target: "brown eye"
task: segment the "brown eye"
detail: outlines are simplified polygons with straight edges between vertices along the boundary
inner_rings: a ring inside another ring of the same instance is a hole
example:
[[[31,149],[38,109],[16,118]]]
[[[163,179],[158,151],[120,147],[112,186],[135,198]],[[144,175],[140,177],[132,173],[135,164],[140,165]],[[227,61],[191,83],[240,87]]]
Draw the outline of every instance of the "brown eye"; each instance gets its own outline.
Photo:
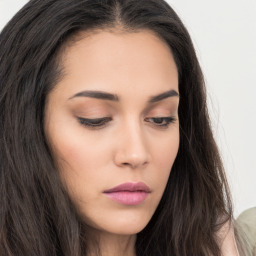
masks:
[[[78,118],[79,123],[83,125],[83,126],[90,127],[100,128],[105,126],[108,122],[112,120],[112,118],[111,117],[97,118],[91,119],[79,117]]]
[[[170,123],[172,123],[176,121],[176,119],[175,118],[171,116],[172,117],[156,117],[146,118],[145,121],[148,122],[149,122],[157,126],[164,127],[168,127]]]

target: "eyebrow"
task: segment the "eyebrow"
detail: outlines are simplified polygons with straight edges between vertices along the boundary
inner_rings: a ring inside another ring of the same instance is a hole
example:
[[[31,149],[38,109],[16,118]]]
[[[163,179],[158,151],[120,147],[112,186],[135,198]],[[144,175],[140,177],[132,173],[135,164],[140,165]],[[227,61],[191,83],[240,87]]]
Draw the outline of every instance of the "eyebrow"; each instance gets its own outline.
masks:
[[[99,99],[115,101],[119,101],[119,99],[117,95],[115,94],[113,94],[101,91],[84,91],[77,93],[73,96],[70,98],[68,99],[72,99],[76,97],[86,97]]]
[[[168,91],[155,96],[153,96],[149,99],[149,103],[153,103],[158,102],[167,98],[172,97],[179,97],[179,95],[177,91],[173,90],[170,90]]]
[[[82,91],[78,93],[77,93],[73,96],[69,98],[69,100],[78,97],[86,97],[100,99],[104,100],[117,101],[115,102],[119,101],[119,97],[115,94],[107,93],[109,92],[97,91]],[[169,91],[164,92],[155,96],[150,97],[149,101],[147,102],[152,103],[158,102],[170,97],[179,97],[179,95],[177,91],[173,90],[169,90]]]

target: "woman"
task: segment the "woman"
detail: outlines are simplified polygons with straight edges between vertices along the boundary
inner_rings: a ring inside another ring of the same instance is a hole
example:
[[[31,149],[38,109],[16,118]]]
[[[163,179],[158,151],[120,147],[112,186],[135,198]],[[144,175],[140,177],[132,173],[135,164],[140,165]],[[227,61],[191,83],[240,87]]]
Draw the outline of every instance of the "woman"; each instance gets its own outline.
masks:
[[[185,256],[190,255],[238,255],[232,232],[232,212],[228,188],[220,158],[211,130],[207,111],[205,90],[203,78],[190,37],[177,15],[163,0],[68,0],[32,0],[12,19],[2,32],[0,39],[0,53],[1,167],[0,255],[112,255],[165,255]]]

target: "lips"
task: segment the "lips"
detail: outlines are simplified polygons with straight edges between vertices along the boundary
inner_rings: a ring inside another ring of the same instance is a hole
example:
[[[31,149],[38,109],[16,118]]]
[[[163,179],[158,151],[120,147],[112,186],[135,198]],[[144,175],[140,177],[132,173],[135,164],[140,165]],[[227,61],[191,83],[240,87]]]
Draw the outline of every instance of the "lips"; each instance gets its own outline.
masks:
[[[147,197],[150,192],[151,192],[150,189],[145,183],[141,182],[136,182],[138,183],[127,183],[121,184],[115,187],[105,191],[104,190],[104,194],[111,199],[121,204],[128,205],[137,205],[143,202]]]
[[[108,190],[104,191],[104,193],[110,193],[114,192],[127,191],[132,192],[139,191],[150,192],[150,188],[144,183],[142,182],[138,182],[136,183],[125,183],[117,186]]]

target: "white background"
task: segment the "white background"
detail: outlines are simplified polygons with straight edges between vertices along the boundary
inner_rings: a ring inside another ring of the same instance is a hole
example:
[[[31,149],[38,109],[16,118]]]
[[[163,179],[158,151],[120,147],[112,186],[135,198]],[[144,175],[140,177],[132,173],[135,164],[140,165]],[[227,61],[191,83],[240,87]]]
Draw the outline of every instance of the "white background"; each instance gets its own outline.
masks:
[[[208,91],[208,102],[216,139],[220,148],[230,185],[234,203],[235,217],[245,209],[256,206],[256,151],[255,147],[256,141],[256,32],[256,0],[217,0],[213,1],[199,0],[169,0],[170,5],[174,8],[184,22],[190,33],[196,49],[206,79]],[[0,0],[0,31],[16,11],[20,8],[28,1],[24,0]]]

